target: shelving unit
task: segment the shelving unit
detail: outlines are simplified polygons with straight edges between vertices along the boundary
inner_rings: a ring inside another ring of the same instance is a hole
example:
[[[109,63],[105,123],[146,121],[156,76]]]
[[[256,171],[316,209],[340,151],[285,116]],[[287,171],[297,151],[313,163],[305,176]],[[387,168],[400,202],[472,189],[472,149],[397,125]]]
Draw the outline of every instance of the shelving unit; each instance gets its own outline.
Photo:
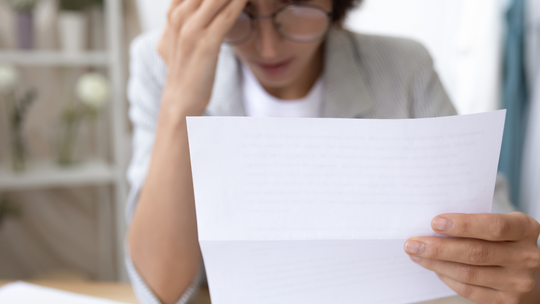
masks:
[[[0,51],[0,62],[7,62],[18,65],[35,66],[100,66],[107,67],[109,63],[109,57],[107,52],[97,52],[75,53],[67,53],[47,51]]]
[[[53,162],[44,162],[32,164],[28,170],[20,173],[13,173],[10,168],[3,166],[0,167],[0,191],[13,190],[24,190],[34,188],[47,188],[66,187],[86,185],[107,185],[115,182],[114,168],[103,161],[99,160],[94,161],[87,161],[81,164],[64,168],[60,168]]]
[[[125,178],[125,171],[127,166],[126,147],[128,140],[128,133],[126,127],[126,109],[125,82],[122,52],[122,0],[105,0],[106,42],[106,51],[91,51],[73,54],[60,51],[11,51],[0,50],[0,63],[7,63],[21,66],[96,67],[107,68],[111,88],[111,101],[110,112],[106,116],[109,121],[110,133],[109,137],[112,157],[112,161],[98,160],[89,160],[68,168],[59,167],[52,161],[32,164],[28,170],[21,173],[16,173],[10,170],[9,164],[1,164],[0,169],[0,191],[18,191],[39,188],[52,188],[88,185],[96,186],[98,190],[97,208],[98,212],[99,264],[99,278],[103,280],[115,280],[126,281],[127,277],[124,267],[123,242],[126,234],[124,215],[124,207],[127,195],[127,184]],[[110,187],[114,193],[110,200]]]

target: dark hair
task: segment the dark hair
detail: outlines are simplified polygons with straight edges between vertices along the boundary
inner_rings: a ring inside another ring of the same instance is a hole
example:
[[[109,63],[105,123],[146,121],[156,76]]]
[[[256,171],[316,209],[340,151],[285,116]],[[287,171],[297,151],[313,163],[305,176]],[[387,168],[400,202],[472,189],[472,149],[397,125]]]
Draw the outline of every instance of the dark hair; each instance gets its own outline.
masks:
[[[333,11],[332,22],[338,26],[342,26],[342,24],[349,10],[360,5],[363,1],[364,0],[333,0]]]

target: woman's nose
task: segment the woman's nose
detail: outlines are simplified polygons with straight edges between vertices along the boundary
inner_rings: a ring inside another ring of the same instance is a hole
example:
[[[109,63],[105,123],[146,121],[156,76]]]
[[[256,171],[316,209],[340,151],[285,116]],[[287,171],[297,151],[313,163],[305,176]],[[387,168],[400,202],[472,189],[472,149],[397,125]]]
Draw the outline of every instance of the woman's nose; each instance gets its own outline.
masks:
[[[268,58],[268,59],[277,57],[277,44],[281,39],[281,37],[274,27],[273,18],[261,18],[257,20],[258,23],[256,35],[256,44],[257,50],[262,58]]]

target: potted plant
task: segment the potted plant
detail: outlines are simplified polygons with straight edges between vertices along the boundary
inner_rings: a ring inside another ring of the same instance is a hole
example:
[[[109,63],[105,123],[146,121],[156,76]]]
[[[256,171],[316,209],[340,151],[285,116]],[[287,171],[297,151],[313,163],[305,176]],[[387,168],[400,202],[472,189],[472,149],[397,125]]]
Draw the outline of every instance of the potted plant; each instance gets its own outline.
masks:
[[[29,108],[35,99],[35,92],[30,90],[21,96],[17,94],[15,89],[19,78],[19,73],[14,67],[7,65],[0,65],[0,96],[6,103],[10,126],[11,152],[11,157],[12,169],[16,172],[24,171],[26,167],[27,152],[23,134],[24,121]]]
[[[17,34],[18,45],[20,49],[32,49],[34,42],[34,30],[33,11],[36,4],[38,0],[8,0],[10,7],[16,12]]]
[[[60,9],[58,22],[58,26],[61,49],[67,52],[79,52],[83,51],[87,48],[88,32],[88,20],[86,10],[95,4],[100,2],[100,0],[59,0],[59,9]]]
[[[109,97],[109,85],[107,79],[99,73],[92,72],[82,75],[76,83],[76,96],[80,102],[71,102],[64,110],[61,117],[62,127],[60,134],[58,161],[59,165],[64,166],[69,166],[75,163],[74,154],[76,146],[79,127],[83,120],[87,119],[91,121],[96,120],[101,110],[105,105]]]
[[[2,196],[1,198],[0,196],[0,228],[1,228],[5,221],[10,218],[20,217],[21,215],[21,209],[14,205],[9,202],[7,198]]]

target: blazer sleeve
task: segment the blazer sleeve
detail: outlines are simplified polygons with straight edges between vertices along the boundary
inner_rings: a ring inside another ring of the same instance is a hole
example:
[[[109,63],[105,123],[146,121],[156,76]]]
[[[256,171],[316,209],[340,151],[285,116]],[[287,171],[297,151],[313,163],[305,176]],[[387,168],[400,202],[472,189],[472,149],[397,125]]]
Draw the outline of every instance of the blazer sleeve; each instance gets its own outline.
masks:
[[[132,157],[127,172],[127,177],[130,187],[125,214],[128,225],[130,224],[137,206],[140,190],[145,180],[151,158],[159,113],[162,90],[166,80],[167,69],[156,49],[159,33],[154,32],[138,36],[130,46],[130,76],[128,84],[129,116],[133,126],[132,149]],[[125,264],[135,293],[141,304],[159,304],[160,302],[136,269],[131,259],[127,244],[125,248]],[[197,289],[203,272],[201,269],[192,283],[177,303],[181,304],[188,303]]]
[[[450,99],[434,67],[432,58],[427,50],[419,44],[418,47],[418,67],[412,77],[410,95],[412,116],[416,118],[427,117],[434,117],[456,115],[458,114]],[[509,213],[516,210],[509,197],[509,189],[508,184],[503,174],[499,173],[497,176],[492,209],[492,213]]]

